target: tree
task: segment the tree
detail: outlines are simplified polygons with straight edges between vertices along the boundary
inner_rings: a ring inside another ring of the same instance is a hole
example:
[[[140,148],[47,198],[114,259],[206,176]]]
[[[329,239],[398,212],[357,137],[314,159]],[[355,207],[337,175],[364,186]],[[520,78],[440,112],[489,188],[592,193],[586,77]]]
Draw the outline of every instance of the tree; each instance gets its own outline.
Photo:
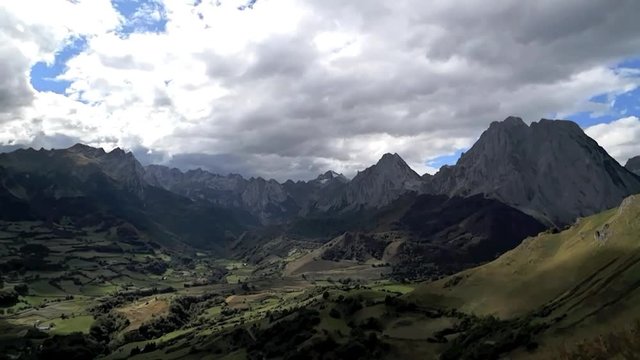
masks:
[[[20,295],[24,296],[28,295],[29,291],[28,286],[25,284],[18,284],[14,286],[14,290]]]
[[[30,256],[38,258],[42,258],[46,257],[50,253],[50,249],[47,247],[43,245],[39,244],[29,244],[22,246],[20,249],[21,254],[26,257]]]
[[[337,319],[341,318],[341,314],[336,308],[332,308],[329,313],[329,315],[333,318]]]
[[[141,352],[138,346],[133,347],[130,351],[130,356],[134,356],[140,354]]]

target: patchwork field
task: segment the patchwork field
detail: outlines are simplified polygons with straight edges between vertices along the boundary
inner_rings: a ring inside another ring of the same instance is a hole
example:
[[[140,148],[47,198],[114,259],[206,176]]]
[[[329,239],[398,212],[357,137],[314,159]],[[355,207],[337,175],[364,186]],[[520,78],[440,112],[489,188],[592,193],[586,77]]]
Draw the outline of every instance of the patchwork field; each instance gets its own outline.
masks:
[[[356,288],[360,301],[370,304],[351,317],[361,322],[384,313],[380,304],[388,296],[398,296],[412,290],[412,284],[400,284],[380,279],[385,269],[368,263],[330,261],[327,267],[314,261],[304,264],[313,248],[297,250],[286,259],[273,258],[261,265],[236,260],[214,259],[203,252],[186,256],[155,247],[145,239],[124,240],[118,235],[118,225],[77,228],[71,225],[51,224],[40,222],[0,222],[0,241],[3,305],[0,309],[0,324],[5,331],[0,339],[0,345],[7,353],[16,355],[22,351],[22,345],[12,341],[27,331],[39,339],[54,336],[74,336],[79,333],[102,341],[100,352],[110,359],[201,358],[244,358],[248,353],[242,349],[211,355],[197,350],[227,337],[230,332],[245,328],[253,338],[252,328],[269,321],[276,314],[296,313],[305,308],[317,308],[322,319],[317,329],[332,334],[346,334],[351,330],[347,320],[329,316],[330,306],[340,297],[350,296]],[[288,271],[283,264],[291,260],[301,271]],[[63,342],[54,342],[44,346],[65,346]]]

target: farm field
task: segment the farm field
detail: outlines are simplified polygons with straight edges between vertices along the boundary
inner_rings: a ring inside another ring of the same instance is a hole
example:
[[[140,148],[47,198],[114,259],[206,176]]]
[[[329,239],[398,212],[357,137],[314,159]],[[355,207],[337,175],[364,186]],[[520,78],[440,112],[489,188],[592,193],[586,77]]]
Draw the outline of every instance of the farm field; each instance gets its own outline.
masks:
[[[412,290],[414,286],[380,279],[368,283],[354,276],[370,265],[351,266],[328,272],[323,268],[291,274],[279,272],[268,276],[254,264],[238,260],[214,259],[201,252],[190,258],[155,246],[144,240],[124,241],[118,235],[118,227],[98,227],[84,228],[39,222],[2,222],[0,226],[0,251],[2,257],[2,298],[5,302],[0,310],[0,325],[4,330],[0,345],[9,355],[22,352],[22,344],[10,341],[28,331],[35,340],[49,336],[90,336],[104,339],[100,356],[108,359],[195,358],[205,354],[195,349],[206,349],[240,328],[250,329],[283,314],[295,314],[302,309],[317,309],[321,319],[316,329],[332,334],[349,333],[346,319],[337,319],[329,315],[331,304],[346,296],[357,293],[360,300],[370,302],[371,306],[352,317],[360,320],[388,296],[398,296]],[[204,358],[242,359],[248,354],[243,350],[226,352],[223,357],[212,355]],[[303,254],[282,261],[299,259]]]

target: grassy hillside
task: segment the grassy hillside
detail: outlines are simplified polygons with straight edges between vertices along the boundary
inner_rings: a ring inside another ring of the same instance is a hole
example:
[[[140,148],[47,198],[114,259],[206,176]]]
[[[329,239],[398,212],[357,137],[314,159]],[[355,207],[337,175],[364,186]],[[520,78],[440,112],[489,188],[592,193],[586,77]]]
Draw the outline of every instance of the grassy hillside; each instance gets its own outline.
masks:
[[[531,356],[548,356],[564,343],[569,343],[609,332],[640,318],[640,222],[640,194],[626,199],[619,207],[581,220],[561,233],[547,233],[525,240],[521,245],[492,262],[419,287],[406,297],[424,306],[433,306],[453,308],[463,312],[483,316],[494,315],[504,319],[529,318],[534,323],[544,323],[547,328],[541,336],[542,344],[547,345]]]

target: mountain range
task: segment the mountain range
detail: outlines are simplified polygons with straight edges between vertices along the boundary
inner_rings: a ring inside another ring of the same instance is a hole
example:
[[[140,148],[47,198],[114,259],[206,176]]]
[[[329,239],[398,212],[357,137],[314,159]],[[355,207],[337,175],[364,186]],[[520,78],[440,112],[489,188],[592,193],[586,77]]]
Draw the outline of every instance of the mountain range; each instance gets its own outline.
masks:
[[[135,177],[144,179],[148,184],[166,189],[194,200],[203,200],[222,207],[243,209],[251,213],[263,224],[283,223],[297,216],[305,216],[311,213],[346,212],[385,206],[407,192],[438,194],[463,197],[479,194],[496,199],[521,210],[549,225],[564,226],[579,217],[589,215],[616,205],[626,196],[640,191],[640,182],[636,174],[640,168],[640,158],[630,159],[624,169],[575,124],[569,121],[543,119],[528,126],[518,117],[510,117],[501,122],[495,122],[482,134],[477,142],[452,166],[445,166],[434,176],[421,176],[414,172],[398,154],[386,154],[374,165],[360,172],[351,181],[331,170],[310,181],[287,181],[281,184],[276,181],[259,178],[246,179],[236,174],[222,176],[199,169],[185,172],[158,165],[150,165],[142,170],[138,164]]]
[[[631,159],[625,169],[573,122],[543,119],[528,125],[515,116],[502,121],[493,123],[455,165],[442,167],[434,176],[421,176],[411,169],[398,154],[386,154],[374,165],[360,172],[351,180],[330,170],[309,181],[287,181],[282,183],[257,177],[246,179],[237,174],[219,175],[200,169],[184,171],[159,165],[142,166],[132,154],[117,148],[110,152],[80,144],[67,149],[51,150],[24,149],[0,155],[0,194],[5,200],[0,208],[4,216],[24,216],[57,217],[102,212],[133,224],[142,231],[149,231],[168,243],[223,249],[228,238],[238,238],[244,231],[269,226],[279,226],[283,229],[322,229],[318,234],[326,240],[345,231],[374,231],[384,227],[379,219],[385,214],[395,214],[384,230],[398,229],[402,219],[415,219],[423,211],[419,203],[447,204],[449,197],[460,203],[477,203],[476,196],[493,200],[530,216],[547,227],[562,227],[578,219],[615,206],[628,195],[640,192],[640,179],[637,174],[639,158]],[[419,216],[431,222],[445,213],[431,212]]]

